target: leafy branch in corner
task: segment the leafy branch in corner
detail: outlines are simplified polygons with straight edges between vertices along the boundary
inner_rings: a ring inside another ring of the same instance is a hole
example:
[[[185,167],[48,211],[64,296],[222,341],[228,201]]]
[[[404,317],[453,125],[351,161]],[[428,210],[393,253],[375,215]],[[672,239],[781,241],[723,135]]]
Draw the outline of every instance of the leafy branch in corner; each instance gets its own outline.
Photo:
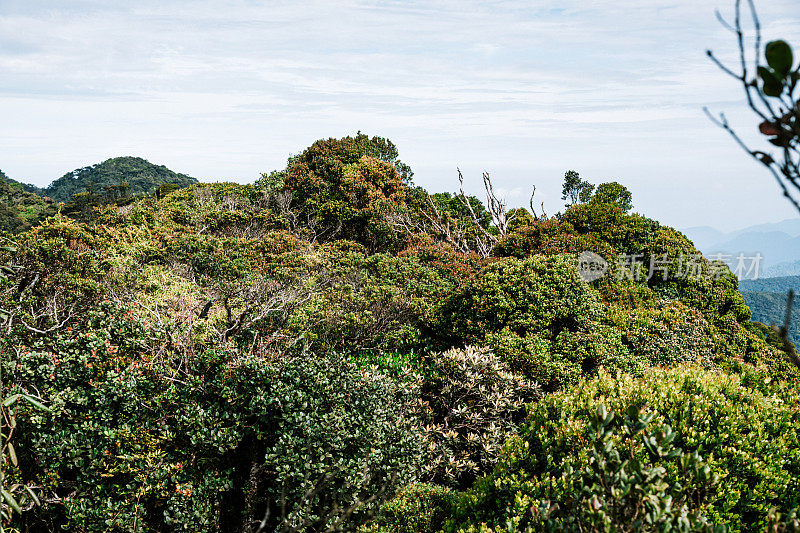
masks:
[[[777,156],[765,151],[752,149],[732,127],[724,113],[715,116],[705,107],[704,112],[716,124],[728,132],[739,146],[768,169],[779,185],[784,196],[800,212],[800,99],[796,90],[800,84],[800,66],[793,69],[794,58],[791,46],[783,40],[770,41],[762,48],[761,26],[753,0],[747,0],[747,6],[754,30],[752,57],[747,52],[746,35],[743,27],[742,0],[736,0],[733,24],[727,22],[718,11],[717,17],[725,28],[736,36],[739,60],[737,67],[729,67],[717,58],[711,50],[707,51],[708,57],[725,73],[739,82],[744,90],[748,107],[760,119],[759,130],[778,151]],[[762,55],[767,64],[761,64]]]

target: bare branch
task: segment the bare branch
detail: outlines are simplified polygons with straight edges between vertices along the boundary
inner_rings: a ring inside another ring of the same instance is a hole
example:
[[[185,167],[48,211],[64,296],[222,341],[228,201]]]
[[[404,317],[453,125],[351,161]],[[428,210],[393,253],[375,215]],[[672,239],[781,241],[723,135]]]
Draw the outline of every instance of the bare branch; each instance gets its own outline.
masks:
[[[748,107],[761,121],[759,128],[762,134],[769,137],[768,141],[781,149],[781,157],[775,157],[764,151],[751,149],[733,129],[723,114],[716,118],[706,108],[704,111],[714,124],[728,132],[737,144],[751,156],[767,168],[778,184],[784,197],[788,199],[796,209],[800,211],[800,151],[798,145],[798,133],[790,125],[800,123],[800,104],[793,95],[794,84],[787,85],[787,89],[776,96],[768,96],[759,88],[758,74],[763,53],[761,25],[753,0],[747,0],[747,6],[754,31],[752,59],[748,59],[745,47],[745,32],[743,28],[742,0],[736,0],[733,26],[729,23],[717,12],[717,17],[725,28],[735,33],[739,57],[738,72],[722,64],[711,51],[707,52],[708,57],[726,74],[738,80],[742,87]]]

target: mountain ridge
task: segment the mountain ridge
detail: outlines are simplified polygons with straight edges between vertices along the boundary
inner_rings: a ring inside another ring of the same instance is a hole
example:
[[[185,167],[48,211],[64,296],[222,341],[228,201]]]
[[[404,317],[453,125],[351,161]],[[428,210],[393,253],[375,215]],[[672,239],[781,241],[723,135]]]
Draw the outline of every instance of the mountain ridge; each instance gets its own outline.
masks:
[[[679,230],[685,234],[706,257],[712,257],[719,253],[735,257],[742,253],[751,256],[759,252],[762,256],[760,276],[765,277],[787,276],[800,274],[800,217],[777,222],[754,225],[730,232],[724,232],[710,226],[697,226]]]

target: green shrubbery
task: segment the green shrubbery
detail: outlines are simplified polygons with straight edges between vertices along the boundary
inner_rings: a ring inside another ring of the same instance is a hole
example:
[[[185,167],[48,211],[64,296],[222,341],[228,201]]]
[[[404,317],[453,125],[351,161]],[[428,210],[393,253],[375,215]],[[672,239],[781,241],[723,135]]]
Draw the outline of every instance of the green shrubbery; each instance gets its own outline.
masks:
[[[798,406],[792,390],[778,390],[768,397],[743,385],[738,377],[715,371],[704,371],[697,367],[682,367],[669,370],[650,370],[641,378],[626,376],[615,379],[606,373],[567,391],[551,395],[534,405],[519,439],[512,440],[494,473],[476,484],[461,500],[448,529],[461,531],[576,530],[667,530],[668,525],[677,530],[702,529],[704,523],[725,524],[733,531],[747,531],[765,528],[773,508],[785,514],[800,505],[797,489],[800,478],[800,452],[797,433],[791,429],[798,423]]]
[[[722,342],[718,333],[709,325],[700,312],[685,305],[678,301],[662,301],[651,307],[642,307],[629,311],[620,311],[617,326],[622,333],[622,339],[631,352],[644,359],[647,365],[669,366],[681,363],[692,363],[709,364],[713,361],[717,343]]]
[[[476,199],[410,187],[410,172],[388,140],[360,135],[320,141],[253,185],[222,183],[160,188],[145,198],[85,206],[87,213],[54,217],[16,236],[14,249],[0,249],[0,265],[13,265],[11,277],[0,277],[0,341],[6,390],[29,392],[52,407],[52,413],[21,407],[14,441],[20,461],[7,478],[33,486],[43,505],[29,510],[17,525],[35,531],[257,531],[266,515],[265,530],[315,531],[331,527],[380,531],[418,531],[499,529],[692,529],[725,522],[735,530],[791,521],[797,483],[794,400],[775,383],[794,383],[795,374],[763,327],[753,325],[732,275],[700,258],[700,278],[679,277],[680,260],[669,262],[666,276],[625,277],[618,254],[636,254],[641,267],[650,258],[697,253],[682,234],[637,214],[627,214],[631,198],[614,182],[575,193],[575,203],[555,218],[517,209],[503,220]],[[578,274],[576,257],[585,250],[600,254],[610,265],[604,278],[585,283]],[[616,415],[595,415],[600,404]]]
[[[145,325],[128,311],[104,304],[92,317],[85,333],[61,334],[49,351],[24,353],[18,362],[6,362],[4,371],[22,390],[35,390],[49,402],[53,415],[33,410],[18,415],[23,424],[17,447],[25,456],[19,472],[30,481],[39,481],[46,496],[59,502],[25,518],[28,526],[57,529],[59,524],[86,531],[180,528],[193,531],[239,530],[263,519],[269,506],[271,528],[284,521],[314,529],[345,519],[356,523],[397,487],[415,478],[420,466],[420,437],[411,424],[410,395],[393,380],[359,368],[341,358],[296,358],[275,362],[210,352],[198,356],[186,373],[163,375],[159,365],[144,358]]]
[[[640,373],[648,364],[652,364],[634,343],[624,343],[622,330],[603,323],[603,306],[600,293],[578,277],[574,256],[561,254],[552,256],[535,255],[525,259],[505,259],[491,263],[478,272],[443,308],[444,321],[450,329],[450,341],[488,345],[513,368],[550,390],[575,382],[582,376],[603,367],[613,371]]]
[[[427,459],[425,477],[441,485],[462,488],[469,485],[478,476],[488,473],[497,461],[501,449],[507,437],[516,431],[516,426],[524,414],[524,405],[540,395],[539,387],[518,374],[510,372],[507,366],[486,348],[467,347],[430,355],[428,376],[422,386],[422,399],[428,409],[429,422],[424,427]]]
[[[600,297],[594,289],[579,278],[573,257],[560,256],[535,256],[522,260],[508,258],[488,264],[459,292],[455,294],[442,311],[444,325],[453,342],[489,345],[513,367],[548,389],[573,381],[580,373],[580,368],[584,361],[573,358],[569,361],[552,361],[548,344],[556,341],[563,331],[586,331],[599,320],[601,310]]]
[[[439,532],[452,512],[452,508],[456,499],[456,493],[451,489],[437,485],[421,483],[411,485],[402,489],[389,501],[382,508],[371,525],[363,529],[364,533],[435,533]]]
[[[30,190],[30,186],[25,186],[9,178],[0,170],[0,232],[7,232],[13,234],[25,231],[36,225],[50,216],[54,215],[56,211],[55,204],[49,199],[44,199]]]

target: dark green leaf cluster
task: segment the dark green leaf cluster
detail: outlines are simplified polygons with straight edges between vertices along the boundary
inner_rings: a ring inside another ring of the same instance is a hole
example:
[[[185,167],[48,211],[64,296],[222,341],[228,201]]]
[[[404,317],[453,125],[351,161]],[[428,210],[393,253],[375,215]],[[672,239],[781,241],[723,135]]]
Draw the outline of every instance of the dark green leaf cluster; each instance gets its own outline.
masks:
[[[800,71],[792,70],[794,59],[792,48],[788,43],[782,40],[768,42],[765,48],[765,55],[767,66],[758,67],[758,75],[762,83],[762,90],[767,96],[779,98],[785,90],[791,96],[800,78]]]
[[[45,506],[36,513],[24,515],[26,527],[50,530],[117,531],[184,529],[195,531],[242,531],[266,518],[268,531],[286,525],[315,531],[342,522],[357,523],[374,513],[376,494],[389,494],[412,479],[419,467],[420,439],[412,429],[407,393],[389,378],[366,371],[339,357],[288,358],[277,363],[258,358],[233,358],[223,352],[208,351],[191,360],[187,375],[163,375],[145,357],[152,330],[131,311],[104,302],[90,315],[87,329],[54,335],[50,345],[4,365],[4,370],[22,390],[35,390],[48,399],[51,413],[30,409],[18,415],[24,420],[16,447],[26,452],[18,474],[39,484],[45,494],[60,496],[59,505]]]

